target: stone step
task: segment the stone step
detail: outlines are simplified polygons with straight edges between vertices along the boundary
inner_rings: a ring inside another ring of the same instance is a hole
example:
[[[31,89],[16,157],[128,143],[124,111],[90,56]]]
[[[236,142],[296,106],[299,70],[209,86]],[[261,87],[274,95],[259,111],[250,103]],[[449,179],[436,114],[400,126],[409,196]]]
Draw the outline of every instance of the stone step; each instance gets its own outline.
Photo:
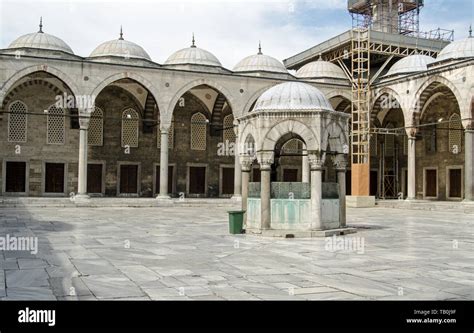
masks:
[[[376,206],[380,207],[398,209],[422,210],[431,211],[450,211],[454,212],[474,213],[474,203],[459,202],[439,201],[417,200],[410,201],[400,200],[376,200]]]
[[[220,207],[227,207],[231,209],[238,209],[240,206],[240,201],[233,199],[174,199],[158,200],[154,198],[91,198],[86,200],[76,201],[69,198],[55,198],[33,197],[0,197],[0,208],[42,207],[130,207],[199,207],[203,206]]]

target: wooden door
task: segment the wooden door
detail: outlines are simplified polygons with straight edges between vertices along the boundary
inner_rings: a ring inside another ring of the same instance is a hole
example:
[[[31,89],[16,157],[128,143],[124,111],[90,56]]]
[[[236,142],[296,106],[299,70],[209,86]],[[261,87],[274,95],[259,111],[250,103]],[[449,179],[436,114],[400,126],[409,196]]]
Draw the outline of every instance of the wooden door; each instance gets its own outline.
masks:
[[[283,182],[297,182],[298,170],[299,169],[284,169],[283,172]]]
[[[431,169],[425,171],[425,196],[428,197],[437,197],[437,170]]]
[[[222,194],[225,195],[232,195],[234,192],[234,168],[222,168]]]
[[[93,194],[102,193],[102,171],[103,167],[102,164],[88,164],[87,169],[87,192]]]
[[[5,188],[6,192],[26,192],[26,162],[6,162],[6,181]]]
[[[452,198],[461,198],[462,194],[462,176],[461,169],[449,169],[449,197]]]
[[[173,169],[174,171],[173,166],[168,166],[168,194],[174,193],[173,192]],[[160,165],[156,166],[156,173],[155,171],[156,177],[155,182],[156,186],[155,190],[156,194],[159,194],[160,190]]]
[[[138,165],[120,165],[120,193],[130,194],[134,194],[138,193]]]
[[[206,172],[206,167],[190,167],[189,170],[189,194],[205,194]]]
[[[45,163],[45,193],[65,193],[64,185],[64,181],[65,165],[62,163]]]

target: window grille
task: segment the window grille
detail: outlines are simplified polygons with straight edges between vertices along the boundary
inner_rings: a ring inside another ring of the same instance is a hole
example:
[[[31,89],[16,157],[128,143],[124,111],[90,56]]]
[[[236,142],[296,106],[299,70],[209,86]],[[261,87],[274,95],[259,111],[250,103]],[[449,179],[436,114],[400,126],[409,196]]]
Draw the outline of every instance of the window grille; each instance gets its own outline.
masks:
[[[138,112],[133,109],[134,108],[130,108],[123,111],[122,116],[122,147],[128,146],[131,147],[138,147],[139,123],[139,117]]]
[[[11,103],[9,107],[8,126],[8,142],[27,142],[27,105],[20,101],[16,101]]]
[[[88,144],[92,146],[103,146],[103,111],[99,107],[95,107],[94,111],[91,113],[91,117],[89,125],[88,136]]]
[[[207,132],[207,126],[206,117],[201,113],[195,113],[191,118],[191,150],[206,150]]]
[[[65,110],[54,105],[53,105],[48,109],[47,120],[47,144],[65,144]]]
[[[449,128],[449,151],[454,154],[458,154],[461,153],[462,137],[462,132],[463,134],[462,127],[463,129],[462,124],[460,116],[458,114],[454,114],[450,117]]]

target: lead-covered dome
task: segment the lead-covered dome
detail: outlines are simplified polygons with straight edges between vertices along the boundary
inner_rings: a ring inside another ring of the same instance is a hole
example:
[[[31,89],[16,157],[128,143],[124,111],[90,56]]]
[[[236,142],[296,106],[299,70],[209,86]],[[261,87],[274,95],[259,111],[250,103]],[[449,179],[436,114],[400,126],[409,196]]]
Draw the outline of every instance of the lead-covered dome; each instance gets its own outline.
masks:
[[[211,53],[203,49],[196,47],[195,42],[194,35],[192,39],[192,44],[190,47],[179,50],[174,53],[165,61],[164,65],[200,65],[211,66],[222,67],[220,61]]]
[[[335,79],[342,79],[347,80],[347,76],[346,76],[341,68],[334,64],[330,62],[324,61],[320,58],[318,60],[309,63],[303,66],[297,71],[296,75],[298,78],[313,79],[320,79],[324,78]]]
[[[254,110],[256,112],[260,111],[283,110],[319,110],[334,111],[329,101],[320,90],[308,84],[300,82],[289,82],[279,84],[267,90],[260,96],[256,102]]]
[[[460,59],[474,57],[474,38],[471,36],[461,40],[455,41],[447,45],[439,54],[436,61],[442,61],[450,59]]]
[[[27,34],[19,37],[11,43],[8,47],[9,49],[28,48],[40,49],[56,51],[60,51],[71,54],[75,54],[72,50],[64,41],[57,37],[43,32],[42,18],[41,18],[38,32],[34,33]]]
[[[403,74],[422,72],[427,70],[429,64],[435,61],[435,59],[429,56],[424,55],[420,55],[412,55],[401,59],[394,64],[387,73],[386,76],[398,75]]]
[[[266,72],[282,73],[287,74],[287,70],[283,64],[278,60],[270,56],[262,54],[261,47],[259,44],[259,50],[257,54],[251,55],[246,57],[236,64],[233,70],[235,72],[257,72],[261,71]]]
[[[106,41],[95,48],[90,55],[91,58],[104,57],[109,57],[109,56],[126,58],[143,59],[151,61],[151,58],[145,50],[139,45],[129,41],[123,40],[123,33],[121,28],[119,38],[115,40]]]

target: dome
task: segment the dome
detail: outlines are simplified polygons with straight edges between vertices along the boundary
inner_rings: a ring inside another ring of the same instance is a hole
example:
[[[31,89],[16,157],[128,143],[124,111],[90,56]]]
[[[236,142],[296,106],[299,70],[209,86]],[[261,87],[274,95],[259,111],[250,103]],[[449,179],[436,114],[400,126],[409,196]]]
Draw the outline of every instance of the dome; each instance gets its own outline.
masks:
[[[460,59],[465,58],[474,57],[474,37],[469,37],[464,39],[452,42],[445,47],[439,54],[436,61],[441,61],[449,59]]]
[[[386,76],[392,76],[390,75],[413,73],[426,71],[428,68],[427,66],[431,63],[435,61],[435,59],[431,57],[423,55],[412,55],[401,59],[394,64],[387,73]]]
[[[179,50],[174,53],[165,61],[164,65],[184,65],[188,64],[195,65],[201,65],[222,67],[220,61],[211,53],[203,49],[196,47],[194,37],[193,35],[192,44],[190,47]]]
[[[30,48],[50,50],[56,51],[60,51],[71,54],[74,54],[72,50],[64,41],[59,38],[49,34],[43,32],[42,27],[42,20],[40,20],[39,31],[35,33],[32,33],[21,36],[15,40],[10,44],[8,48],[12,49],[21,48]]]
[[[326,61],[324,61],[320,58],[319,60],[311,62],[303,66],[297,71],[296,76],[299,78],[321,78],[342,79],[347,80],[347,76],[346,76],[341,68],[334,64]]]
[[[121,28],[119,39],[115,40],[106,41],[95,48],[90,55],[91,58],[98,57],[102,57],[111,56],[127,58],[133,58],[151,60],[151,59],[147,52],[140,46],[132,42],[124,40],[122,30]]]
[[[286,74],[288,73],[284,65],[278,60],[270,56],[262,54],[261,50],[261,46],[259,44],[259,51],[257,54],[248,56],[243,59],[234,67],[233,72],[253,72],[260,71],[282,73]]]
[[[254,110],[257,112],[259,111],[284,110],[319,110],[334,111],[329,101],[320,90],[308,84],[299,82],[289,82],[279,84],[267,90],[260,96],[256,102]]]

